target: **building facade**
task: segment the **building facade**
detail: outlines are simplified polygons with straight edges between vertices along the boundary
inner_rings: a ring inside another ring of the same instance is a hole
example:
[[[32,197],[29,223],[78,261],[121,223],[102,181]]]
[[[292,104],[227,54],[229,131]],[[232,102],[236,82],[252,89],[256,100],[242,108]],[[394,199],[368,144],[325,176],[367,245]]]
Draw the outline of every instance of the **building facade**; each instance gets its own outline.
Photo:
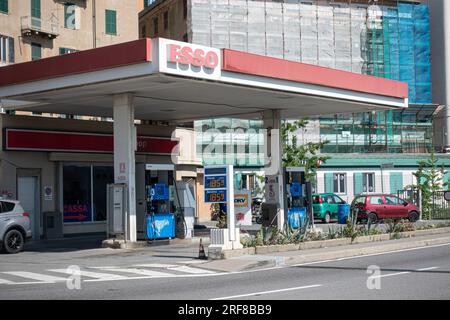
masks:
[[[18,63],[83,50],[119,43],[138,38],[137,15],[138,8],[136,0],[83,0],[63,1],[55,0],[22,0],[18,1],[0,0],[0,30],[2,53],[0,64]]]
[[[419,161],[432,151],[442,152],[433,135],[433,122],[439,109],[432,98],[430,28],[430,11],[428,1],[335,1],[317,0],[313,1],[293,0],[286,1],[240,0],[168,0],[164,1],[151,1],[139,15],[140,37],[161,36],[211,46],[240,50],[262,55],[302,62],[321,66],[407,82],[409,87],[409,108],[401,111],[387,111],[352,114],[343,114],[339,112],[310,119],[308,127],[298,132],[298,140],[305,142],[330,141],[322,151],[332,158],[319,169],[316,192],[336,192],[352,200],[354,195],[360,192],[392,192],[412,184],[411,177]],[[214,124],[212,128],[203,121],[197,126],[202,146],[206,128],[211,132],[205,134],[210,141],[215,128],[219,131],[216,136],[219,141],[223,138],[222,125],[226,120],[205,120]],[[408,159],[407,163],[395,164],[391,172],[382,172],[381,167],[398,156]],[[370,171],[364,163],[358,164],[362,154],[370,156]],[[344,162],[332,159],[351,159],[351,169],[345,166]],[[340,179],[346,183],[330,183],[330,177]],[[447,156],[441,155],[442,161],[447,165]],[[203,156],[203,162],[207,164],[210,160]],[[376,182],[383,180],[385,185]]]

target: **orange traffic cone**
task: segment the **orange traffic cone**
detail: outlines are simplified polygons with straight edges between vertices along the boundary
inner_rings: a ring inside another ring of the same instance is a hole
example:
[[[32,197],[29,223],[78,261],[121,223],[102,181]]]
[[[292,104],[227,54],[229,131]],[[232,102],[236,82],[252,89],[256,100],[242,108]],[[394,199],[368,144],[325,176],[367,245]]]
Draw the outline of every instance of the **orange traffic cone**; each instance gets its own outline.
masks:
[[[197,258],[202,259],[207,259],[204,248],[202,242],[202,238],[200,239],[199,250],[199,257]]]

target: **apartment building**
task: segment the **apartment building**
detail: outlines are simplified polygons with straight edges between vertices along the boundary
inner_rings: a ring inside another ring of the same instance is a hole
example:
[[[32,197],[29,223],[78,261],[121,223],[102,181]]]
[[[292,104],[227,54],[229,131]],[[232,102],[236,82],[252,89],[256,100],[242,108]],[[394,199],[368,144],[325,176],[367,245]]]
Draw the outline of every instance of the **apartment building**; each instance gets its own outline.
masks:
[[[138,13],[140,1],[132,0],[72,0],[68,1],[56,0],[0,0],[0,50],[1,54],[0,65],[23,62],[83,50],[124,42],[138,38]]]

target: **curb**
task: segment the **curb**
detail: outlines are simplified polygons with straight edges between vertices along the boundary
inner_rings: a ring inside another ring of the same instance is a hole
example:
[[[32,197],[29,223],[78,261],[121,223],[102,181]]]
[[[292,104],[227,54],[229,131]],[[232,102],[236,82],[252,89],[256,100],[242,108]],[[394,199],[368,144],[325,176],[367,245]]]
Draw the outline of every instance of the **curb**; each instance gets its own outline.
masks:
[[[377,242],[392,240],[390,234],[382,234],[379,235],[357,237],[353,242],[350,238],[344,238],[328,240],[314,241],[303,242],[299,244],[276,245],[251,247],[234,250],[224,250],[214,258],[219,259],[227,259],[245,255],[264,254],[297,251],[312,249],[328,248],[348,245],[357,244]],[[427,230],[422,230],[399,233],[399,238],[410,238],[431,235],[435,235],[447,233],[450,233],[450,227],[442,228]]]

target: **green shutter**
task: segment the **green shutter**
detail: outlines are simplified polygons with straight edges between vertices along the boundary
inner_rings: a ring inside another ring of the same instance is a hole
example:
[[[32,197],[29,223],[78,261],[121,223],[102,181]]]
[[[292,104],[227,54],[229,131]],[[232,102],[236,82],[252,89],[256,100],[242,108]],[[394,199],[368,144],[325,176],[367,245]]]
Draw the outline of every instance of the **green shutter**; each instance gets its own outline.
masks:
[[[333,173],[325,173],[325,193],[332,193],[334,191],[333,188]]]
[[[444,175],[442,183],[444,191],[445,190],[450,190],[450,180],[449,182],[450,176],[450,170],[448,173],[447,171]],[[444,169],[447,170],[447,168]]]
[[[390,193],[395,195],[398,191],[403,189],[403,174],[400,172],[391,172],[390,175]]]
[[[15,61],[15,53],[14,42],[14,38],[10,37],[8,38],[9,56],[9,63],[14,63]]]
[[[0,11],[6,13],[8,13],[8,0],[0,0]]]
[[[116,15],[116,11],[112,10],[105,10],[105,30],[107,34],[117,35]]]
[[[31,0],[31,15],[32,17],[40,19],[41,17],[41,4],[40,0]]]
[[[362,193],[363,191],[363,174],[361,173],[354,173],[354,195],[357,195]]]

